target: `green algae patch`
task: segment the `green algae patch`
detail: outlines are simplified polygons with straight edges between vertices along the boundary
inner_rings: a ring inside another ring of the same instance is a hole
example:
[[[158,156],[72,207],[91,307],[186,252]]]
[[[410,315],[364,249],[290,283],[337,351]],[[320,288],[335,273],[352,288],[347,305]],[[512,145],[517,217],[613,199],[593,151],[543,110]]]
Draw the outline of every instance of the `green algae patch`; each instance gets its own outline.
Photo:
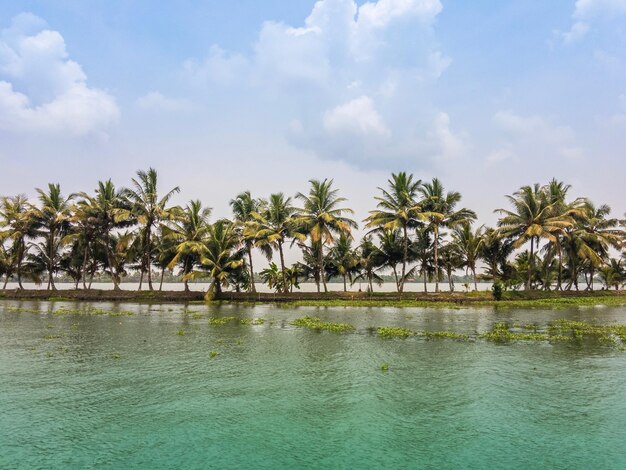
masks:
[[[450,331],[421,331],[416,333],[417,337],[418,336],[424,337],[428,339],[443,339],[464,340],[469,340],[469,335],[461,333]]]
[[[409,329],[401,327],[380,327],[376,329],[379,337],[386,338],[398,338],[405,339],[416,334],[415,332]]]
[[[350,331],[354,330],[354,326],[344,323],[339,323],[325,322],[317,317],[313,317],[308,316],[294,320],[289,324],[298,327],[316,330],[320,331],[323,330],[329,331],[337,333],[341,333]]]
[[[209,325],[216,326],[223,326],[229,323],[231,323],[238,319],[235,318],[237,317],[232,316],[229,316],[225,317],[213,317],[208,319],[208,321]]]

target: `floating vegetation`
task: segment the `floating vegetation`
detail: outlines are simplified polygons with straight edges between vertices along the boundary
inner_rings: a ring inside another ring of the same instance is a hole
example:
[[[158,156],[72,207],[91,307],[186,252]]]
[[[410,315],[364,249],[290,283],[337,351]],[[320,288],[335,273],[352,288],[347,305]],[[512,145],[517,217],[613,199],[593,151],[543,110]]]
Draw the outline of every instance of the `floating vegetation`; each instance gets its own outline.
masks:
[[[226,317],[213,317],[208,319],[208,321],[209,325],[218,326],[222,326],[232,322],[236,320],[236,317],[230,316]]]
[[[377,330],[378,335],[383,338],[400,338],[405,339],[416,334],[415,332],[409,329],[401,327],[378,327]]]
[[[46,335],[42,337],[44,338],[42,339],[47,340],[51,340],[58,339],[62,338],[62,335]]]
[[[111,356],[112,359],[120,359],[120,357],[121,357],[119,353],[112,353]]]
[[[381,371],[384,372],[388,372],[389,368],[388,364],[385,362],[383,362],[380,367]]]
[[[46,356],[50,358],[54,356],[55,355],[51,352],[49,350],[46,354]]]
[[[217,351],[210,351],[209,353],[209,357],[212,358],[213,358],[217,357],[220,353]]]
[[[464,340],[469,340],[469,335],[461,333],[450,331],[421,331],[416,333],[416,335],[424,337],[430,339],[445,339]]]
[[[247,318],[243,319],[240,319],[240,324],[245,325],[261,325],[265,323],[265,319],[261,318],[256,318],[252,319]]]
[[[124,316],[130,316],[134,315],[134,312],[130,311],[119,311],[117,312],[110,312],[109,315],[113,317]]]
[[[185,336],[188,332],[185,330],[181,330],[183,329],[179,330],[178,330],[176,334],[179,336]]]
[[[191,318],[195,320],[198,320],[203,318],[203,315],[201,313],[197,312],[193,312],[192,314],[191,312]]]
[[[307,316],[295,320],[291,322],[291,325],[304,328],[316,330],[320,331],[323,330],[329,331],[337,333],[341,333],[349,331],[354,330],[353,326],[349,324],[341,323],[323,322],[320,318],[316,317],[311,317]]]

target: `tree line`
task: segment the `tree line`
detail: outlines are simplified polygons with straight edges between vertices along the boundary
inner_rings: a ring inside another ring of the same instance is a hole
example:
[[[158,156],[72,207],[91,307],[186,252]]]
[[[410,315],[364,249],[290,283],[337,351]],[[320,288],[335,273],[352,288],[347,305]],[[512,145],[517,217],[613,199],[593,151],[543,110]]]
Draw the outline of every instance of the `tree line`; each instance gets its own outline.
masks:
[[[89,289],[95,276],[108,276],[117,291],[128,273],[139,273],[139,290],[146,284],[153,291],[155,269],[160,275],[159,290],[166,272],[178,273],[187,291],[190,281],[209,278],[212,292],[218,294],[225,288],[255,292],[255,277],[279,292],[292,292],[301,282],[314,281],[319,293],[334,278],[342,280],[344,288],[363,280],[369,292],[382,283],[383,275],[391,275],[398,293],[404,291],[406,283],[420,278],[423,283],[434,282],[436,292],[445,281],[450,291],[455,290],[454,274],[461,270],[472,278],[475,290],[479,280],[490,280],[506,289],[581,289],[593,289],[598,277],[604,287],[618,289],[626,284],[625,219],[611,218],[608,205],[595,206],[588,198],[569,199],[570,186],[554,179],[545,185],[524,186],[507,197],[508,207],[495,210],[500,216],[496,227],[476,226],[476,212],[460,206],[461,193],[446,190],[438,178],[424,182],[405,172],[393,173],[385,186],[377,189],[376,207],[363,222],[366,233],[357,244],[352,232],[359,227],[332,179],[310,180],[308,191],[290,197],[278,192],[266,198],[255,198],[246,190],[230,201],[233,218],[210,221],[211,209],[194,199],[183,207],[169,204],[172,196],[181,190],[177,187],[161,194],[156,170],[138,171],[128,188],[118,188],[110,181],[100,181],[94,192],[63,195],[59,184],[49,184],[47,189],[37,189],[38,202],[31,202],[23,195],[0,197],[0,278],[4,277],[3,290],[11,279],[23,290],[23,280],[47,284],[47,289],[55,289],[55,277],[62,273],[73,280],[76,288]],[[255,273],[252,253],[256,249],[269,260],[269,267]],[[288,266],[285,261],[285,250],[294,248],[301,251],[301,260]]]

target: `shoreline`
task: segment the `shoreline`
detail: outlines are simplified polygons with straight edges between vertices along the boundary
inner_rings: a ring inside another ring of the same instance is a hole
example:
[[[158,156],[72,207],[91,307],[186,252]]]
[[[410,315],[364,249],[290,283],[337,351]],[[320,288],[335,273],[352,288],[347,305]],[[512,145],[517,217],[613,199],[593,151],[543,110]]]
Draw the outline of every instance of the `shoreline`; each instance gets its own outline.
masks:
[[[122,291],[106,290],[16,290],[0,291],[0,300],[82,301],[101,301],[139,303],[216,303],[279,304],[287,306],[353,307],[433,307],[437,308],[478,306],[521,307],[538,307],[587,305],[626,306],[626,291],[516,291],[504,292],[502,301],[495,301],[490,292],[463,292],[417,293],[413,292],[397,293],[336,292],[320,293],[314,292],[280,293],[263,293],[223,292],[210,301],[205,301],[205,292],[193,291]]]

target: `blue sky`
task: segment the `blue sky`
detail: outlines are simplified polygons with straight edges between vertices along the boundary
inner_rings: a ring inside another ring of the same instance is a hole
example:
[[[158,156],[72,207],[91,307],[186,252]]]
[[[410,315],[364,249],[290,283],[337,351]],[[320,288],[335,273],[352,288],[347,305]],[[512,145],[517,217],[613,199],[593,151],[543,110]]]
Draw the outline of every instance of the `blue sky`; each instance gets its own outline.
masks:
[[[465,204],[476,209],[482,222],[494,223],[493,209],[505,205],[504,196],[524,184],[547,181],[554,176],[573,185],[573,195],[590,195],[597,203],[611,203],[616,216],[626,211],[624,183],[626,155],[626,0],[476,1],[403,0],[239,1],[179,1],[157,6],[151,1],[2,1],[0,11],[0,194],[28,193],[52,180],[69,192],[94,188],[98,179],[110,178],[125,186],[136,169],[157,167],[164,186],[181,185],[180,202],[198,197],[219,216],[228,215],[228,200],[245,188],[260,196],[281,190],[288,194],[307,189],[307,179],[332,177],[362,220],[374,204],[373,197],[392,171],[407,170],[426,180],[438,175],[447,188],[462,191]]]

